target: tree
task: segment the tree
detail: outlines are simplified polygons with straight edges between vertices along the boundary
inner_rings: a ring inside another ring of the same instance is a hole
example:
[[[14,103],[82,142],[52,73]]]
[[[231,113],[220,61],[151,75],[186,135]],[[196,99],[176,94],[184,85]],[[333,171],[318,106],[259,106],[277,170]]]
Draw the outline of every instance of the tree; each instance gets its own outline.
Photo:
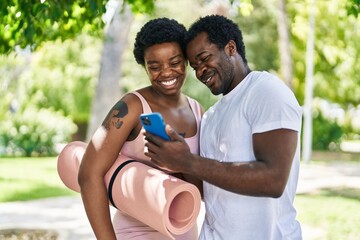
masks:
[[[292,59],[291,50],[290,38],[287,13],[286,8],[286,0],[279,0],[278,3],[279,7],[278,8],[279,10],[277,16],[277,25],[279,37],[279,45],[280,65],[280,69],[281,77],[292,90],[293,68],[293,63]]]
[[[126,0],[122,1],[110,0],[87,0],[65,1],[60,0],[46,1],[47,0],[38,1],[30,0],[14,1],[7,0],[1,5],[0,10],[3,20],[0,24],[0,53],[8,53],[15,50],[16,47],[24,48],[30,46],[31,50],[37,49],[45,41],[60,39],[65,40],[69,38],[73,38],[81,33],[87,33],[99,36],[104,36],[104,47],[101,61],[101,65],[99,79],[96,86],[95,96],[93,100],[92,109],[88,131],[88,135],[92,134],[106,114],[106,106],[113,104],[114,99],[118,99],[121,94],[121,89],[119,83],[119,78],[122,64],[121,59],[128,37],[129,29],[132,18],[131,13],[127,6],[127,3],[131,5],[133,12],[152,12],[154,9],[154,0]],[[105,13],[108,13],[113,11],[112,17],[108,19],[108,26],[104,32],[105,23],[102,19]]]
[[[107,2],[118,2],[125,7],[128,3],[131,7],[133,12],[144,12],[149,13],[154,10],[154,0],[82,0],[77,0],[71,1],[65,0],[20,0],[16,1],[12,0],[3,0],[0,6],[0,13],[1,17],[0,26],[0,53],[4,54],[14,51],[18,46],[22,48],[29,46],[33,50],[39,47],[43,42],[58,39],[66,39],[73,38],[83,32],[98,36],[102,36],[105,23],[102,18],[106,12]]]
[[[21,0],[17,1],[9,0],[4,0],[0,6],[1,19],[0,26],[0,53],[8,53],[15,50],[17,46],[24,48],[28,46],[33,50],[39,47],[43,42],[51,40],[60,39],[64,40],[69,38],[73,38],[81,32],[85,32],[93,34],[101,35],[101,30],[103,29],[104,23],[101,19],[102,14],[106,12],[105,5],[107,1],[103,0],[81,0],[71,1],[55,0],[49,1],[43,0],[39,1],[31,0]]]
[[[315,1],[313,0],[312,1],[309,6],[309,20],[307,41],[306,52],[306,84],[305,93],[304,116],[304,131],[302,143],[303,148],[302,153],[302,158],[306,163],[310,161],[311,156],[312,152],[312,136],[313,132],[312,130],[313,120],[312,122],[313,116],[312,112],[313,90],[313,86],[314,58],[315,24],[315,15],[314,10],[315,6]]]
[[[92,117],[98,117],[96,127],[104,116],[98,109],[105,110],[109,108],[121,93],[121,86],[127,73],[122,72],[121,81],[119,85],[119,72],[122,68],[121,50],[115,48],[110,54],[105,54],[107,46],[111,46],[109,39],[114,39],[106,29],[102,18],[109,8],[109,2],[117,2],[123,7],[118,17],[125,18],[125,5],[131,6],[133,12],[156,12],[165,1],[157,1],[156,10],[154,4],[156,0],[126,0],[122,1],[110,0],[77,0],[71,1],[51,0],[20,0],[16,1],[4,0],[0,6],[0,53],[15,52],[15,48],[28,46],[33,50],[38,49],[45,40],[72,38],[82,31],[104,38],[104,47],[102,68],[111,65],[111,69],[118,71],[114,74],[108,74],[113,80],[104,81],[105,77],[103,73],[110,72],[101,70],[98,81],[98,89],[114,90],[115,93],[102,93],[96,95],[93,104],[97,103],[105,96],[113,96],[101,104],[101,108],[92,107]],[[356,71],[360,63],[358,60],[360,48],[357,43],[360,37],[356,27],[358,23],[357,15],[359,11],[360,0],[330,0],[316,2],[317,27],[314,57],[314,95],[339,103],[346,108],[349,104],[356,107],[359,103],[359,90],[358,86],[360,78]],[[272,11],[276,1],[284,4],[285,0],[274,0],[270,1],[250,0],[233,1],[229,0],[230,4],[241,2],[241,13],[244,9],[244,5],[253,6],[254,10],[250,17],[237,15],[233,17],[240,25],[244,32],[248,58],[250,66],[255,69],[273,71],[277,72],[283,64],[277,46],[282,46],[280,34],[276,30],[276,18]],[[291,37],[294,75],[291,85],[300,103],[304,103],[305,75],[305,62],[304,58],[306,46],[306,23],[308,18],[306,8],[306,1],[287,0],[286,5]],[[168,15],[177,17],[181,15],[180,21],[186,23],[197,17],[199,13],[208,14],[204,7],[211,1],[183,1],[176,2],[177,6],[186,2],[186,7],[190,4],[201,4],[180,14]],[[107,24],[113,24],[117,20],[113,18]],[[165,12],[163,8],[159,14],[163,17]],[[122,29],[121,33],[125,36],[127,31]],[[286,18],[285,10],[281,16]],[[285,68],[290,73],[290,67]],[[127,74],[135,75],[133,71]],[[287,79],[283,73],[282,79]],[[336,11],[329,11],[330,7]]]
[[[122,66],[122,57],[127,44],[128,36],[132,19],[132,15],[129,9],[125,8],[123,13],[120,15],[120,4],[114,7],[114,13],[111,21],[107,29],[102,53],[99,78],[98,84],[96,86],[95,94],[93,99],[92,108],[87,134],[87,140],[91,137],[101,122],[105,117],[109,108],[122,94],[122,89],[119,82]]]
[[[360,12],[360,0],[350,0],[346,2],[348,3],[347,4],[346,6],[348,14],[349,15],[355,15],[353,16],[358,17],[358,15]]]
[[[279,61],[278,40],[277,35],[278,37],[276,17],[272,10],[276,10],[274,6],[275,0],[268,1],[252,0],[253,10],[246,14],[242,15],[238,14],[234,19],[242,31],[246,49],[247,60],[251,68],[252,69],[272,71],[276,72],[279,68]]]

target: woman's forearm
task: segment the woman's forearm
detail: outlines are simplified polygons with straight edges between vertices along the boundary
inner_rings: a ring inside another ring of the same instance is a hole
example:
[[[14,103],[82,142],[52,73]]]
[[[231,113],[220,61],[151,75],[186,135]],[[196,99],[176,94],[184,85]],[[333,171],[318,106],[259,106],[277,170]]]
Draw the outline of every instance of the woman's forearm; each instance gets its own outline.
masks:
[[[107,192],[105,184],[102,179],[100,180],[93,180],[79,181],[81,189],[81,194],[86,213],[92,228],[95,234],[97,239],[102,240],[112,240],[116,239],[115,233],[112,225],[108,199]]]

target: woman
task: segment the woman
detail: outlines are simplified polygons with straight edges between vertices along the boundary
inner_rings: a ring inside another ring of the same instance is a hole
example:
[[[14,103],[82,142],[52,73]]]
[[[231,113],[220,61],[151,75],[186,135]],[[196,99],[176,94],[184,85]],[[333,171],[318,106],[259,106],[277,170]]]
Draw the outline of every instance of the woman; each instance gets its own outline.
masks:
[[[194,153],[198,153],[199,149],[198,142],[200,120],[203,111],[199,103],[183,94],[181,90],[185,80],[187,61],[185,57],[185,49],[184,38],[186,31],[185,27],[174,20],[163,18],[158,18],[150,21],[143,26],[136,36],[133,53],[137,62],[144,67],[152,85],[124,95],[112,108],[102,124],[97,130],[89,143],[81,163],[78,178],[81,189],[81,194],[87,215],[97,239],[141,239],[153,239],[160,240],[169,238],[124,213],[117,211],[114,217],[114,224],[112,225],[109,208],[109,201],[105,184],[103,179],[106,173],[113,164],[120,153],[134,159],[143,161],[150,165],[150,161],[144,154],[144,137],[141,132],[142,127],[139,120],[140,113],[160,112],[167,123],[174,127],[177,132],[182,133]],[[197,229],[195,228],[176,239],[197,239]],[[193,181],[190,176],[186,176],[186,180]]]

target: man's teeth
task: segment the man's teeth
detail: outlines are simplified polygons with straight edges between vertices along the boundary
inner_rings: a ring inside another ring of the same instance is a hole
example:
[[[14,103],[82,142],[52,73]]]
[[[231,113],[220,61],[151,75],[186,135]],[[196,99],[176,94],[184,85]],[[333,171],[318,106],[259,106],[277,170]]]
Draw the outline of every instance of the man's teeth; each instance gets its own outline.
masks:
[[[166,81],[165,81],[160,82],[164,85],[169,86],[175,83],[176,81],[176,79],[172,79],[174,80]]]
[[[209,81],[211,81],[209,80],[213,77],[210,77],[202,82],[206,83],[205,84]]]

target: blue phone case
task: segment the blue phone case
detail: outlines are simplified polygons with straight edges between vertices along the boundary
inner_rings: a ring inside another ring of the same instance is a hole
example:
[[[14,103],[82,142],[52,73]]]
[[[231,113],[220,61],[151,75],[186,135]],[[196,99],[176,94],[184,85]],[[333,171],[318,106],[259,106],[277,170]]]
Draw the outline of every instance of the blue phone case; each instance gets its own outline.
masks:
[[[161,114],[157,112],[152,112],[154,113],[142,114],[140,116],[140,121],[145,130],[166,140],[170,140],[170,138],[167,134],[165,130],[165,123],[163,119]]]

